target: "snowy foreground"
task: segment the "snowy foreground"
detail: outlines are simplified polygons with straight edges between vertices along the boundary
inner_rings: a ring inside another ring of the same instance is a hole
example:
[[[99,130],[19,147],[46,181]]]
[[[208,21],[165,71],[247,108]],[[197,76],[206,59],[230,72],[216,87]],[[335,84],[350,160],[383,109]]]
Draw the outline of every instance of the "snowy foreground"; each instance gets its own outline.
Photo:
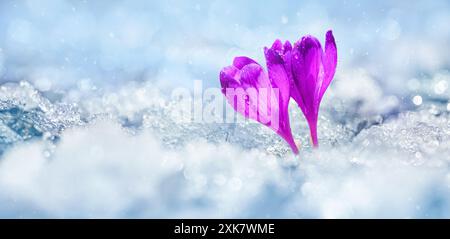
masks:
[[[60,0],[26,1],[0,0],[0,218],[42,217],[71,218],[125,218],[130,217],[201,218],[450,218],[450,26],[450,3],[445,0],[408,2],[404,1],[273,1],[262,4],[257,1],[143,1],[64,1]],[[264,63],[262,47],[271,45],[275,39],[295,41],[307,33],[322,39],[328,29],[333,29],[338,50],[337,74],[322,101],[318,129],[320,148],[314,151],[310,146],[308,128],[298,107],[292,101],[289,107],[293,134],[300,146],[300,156],[294,157],[286,143],[268,128],[252,123],[184,123],[172,113],[189,102],[172,100],[171,91],[178,87],[192,88],[195,80],[201,80],[204,89],[219,86],[218,74],[221,68],[230,64],[234,56],[245,55]]]
[[[296,218],[398,217],[404,218],[427,217],[449,217],[450,207],[450,114],[443,104],[424,105],[415,109],[364,118],[353,112],[352,122],[346,122],[349,113],[325,106],[319,124],[319,138],[322,144],[320,150],[311,150],[308,141],[307,128],[294,105],[290,105],[296,118],[293,129],[302,146],[300,157],[295,158],[285,144],[272,131],[256,124],[183,124],[172,122],[168,115],[171,108],[168,102],[151,105],[132,114],[129,109],[139,101],[151,102],[155,93],[143,86],[128,88],[111,103],[108,96],[88,100],[89,105],[83,106],[52,104],[29,84],[23,83],[5,85],[0,89],[3,155],[0,164],[0,210],[2,217],[243,217],[274,218],[281,217]],[[88,114],[84,111],[95,104],[97,114]],[[327,101],[340,102],[335,93]]]

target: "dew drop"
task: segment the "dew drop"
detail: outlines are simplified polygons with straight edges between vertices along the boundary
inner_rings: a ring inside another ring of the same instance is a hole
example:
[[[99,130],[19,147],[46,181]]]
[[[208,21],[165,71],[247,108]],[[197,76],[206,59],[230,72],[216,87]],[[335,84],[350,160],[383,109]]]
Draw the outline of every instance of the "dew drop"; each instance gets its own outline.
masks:
[[[423,100],[421,96],[419,95],[417,95],[413,97],[412,101],[416,106],[420,106],[422,104]]]
[[[443,80],[442,80],[438,82],[434,85],[434,91],[435,93],[440,95],[441,94],[445,93],[446,89],[447,91],[448,85],[447,81]]]

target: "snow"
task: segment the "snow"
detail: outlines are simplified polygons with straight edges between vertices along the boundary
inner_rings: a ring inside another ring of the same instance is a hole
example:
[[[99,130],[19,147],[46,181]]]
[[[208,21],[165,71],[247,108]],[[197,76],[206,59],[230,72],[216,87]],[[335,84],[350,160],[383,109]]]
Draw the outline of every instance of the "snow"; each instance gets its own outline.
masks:
[[[387,1],[359,2],[274,1],[263,4],[253,1],[242,3],[218,0],[186,2],[177,0],[164,2],[140,1],[45,1],[1,1],[0,9],[0,217],[113,218],[145,217],[316,218],[450,218],[450,92],[449,53],[450,29],[448,25],[450,4],[446,1],[419,1],[414,4]],[[238,123],[186,122],[178,110],[192,106],[189,100],[176,100],[173,96],[174,88],[193,90],[199,79],[204,90],[219,86],[218,72],[237,55],[246,55],[263,62],[262,47],[270,45],[276,38],[293,41],[305,34],[313,34],[322,41],[327,29],[332,29],[337,41],[339,58],[336,76],[322,103],[319,122],[319,150],[311,149],[306,123],[298,107],[291,101],[290,115],[294,136],[300,145],[300,155],[295,158],[280,138],[264,126],[244,121]]]

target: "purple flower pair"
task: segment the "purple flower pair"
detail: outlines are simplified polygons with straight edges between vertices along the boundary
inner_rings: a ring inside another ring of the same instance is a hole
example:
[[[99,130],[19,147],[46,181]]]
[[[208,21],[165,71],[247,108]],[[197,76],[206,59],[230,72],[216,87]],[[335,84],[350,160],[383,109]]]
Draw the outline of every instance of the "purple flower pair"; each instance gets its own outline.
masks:
[[[288,109],[289,101],[291,97],[295,100],[302,111],[309,125],[312,143],[316,147],[318,146],[317,129],[318,112],[321,100],[335,73],[337,61],[337,50],[333,33],[329,30],[326,34],[325,50],[323,50],[319,41],[313,36],[304,36],[292,46],[288,40],[283,45],[280,40],[276,40],[270,48],[265,47],[264,51],[267,64],[268,75],[257,62],[247,57],[236,57],[231,65],[222,69],[220,76],[222,91],[228,102],[238,112],[246,117],[257,121],[269,127],[284,139],[289,145],[294,153],[298,155],[298,148],[294,141],[291,130]]]

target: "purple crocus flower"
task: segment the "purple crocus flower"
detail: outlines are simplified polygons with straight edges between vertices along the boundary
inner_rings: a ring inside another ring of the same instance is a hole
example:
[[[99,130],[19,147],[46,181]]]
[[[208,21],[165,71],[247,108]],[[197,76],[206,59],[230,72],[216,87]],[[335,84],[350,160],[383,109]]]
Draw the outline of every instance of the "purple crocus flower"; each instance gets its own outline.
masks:
[[[233,65],[223,68],[220,73],[220,77],[222,92],[225,96],[229,104],[238,112],[246,117],[257,121],[269,127],[284,139],[289,145],[294,153],[298,155],[298,149],[294,141],[291,131],[288,112],[288,106],[290,98],[290,79],[285,69],[285,58],[290,48],[290,43],[286,49],[278,39],[271,48],[265,48],[265,56],[267,63],[268,75],[264,70],[256,61],[247,57],[236,57],[233,62]],[[238,92],[244,92],[240,96]]]
[[[305,36],[299,41],[295,43],[291,53],[291,61],[286,61],[286,67],[291,69],[291,96],[297,103],[303,112],[309,125],[312,142],[315,147],[318,147],[317,129],[318,113],[321,100],[327,88],[330,84],[334,76],[337,63],[337,50],[334,37],[331,31],[326,32],[325,51],[323,51],[320,43],[314,36]]]

